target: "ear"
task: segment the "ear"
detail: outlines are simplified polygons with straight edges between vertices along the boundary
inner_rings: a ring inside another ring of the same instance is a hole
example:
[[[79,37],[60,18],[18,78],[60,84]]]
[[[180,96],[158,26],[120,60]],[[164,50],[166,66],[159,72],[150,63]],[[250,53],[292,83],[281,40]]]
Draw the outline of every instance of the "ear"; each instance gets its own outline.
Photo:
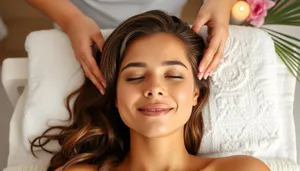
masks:
[[[200,93],[200,89],[199,86],[195,86],[194,91],[193,102],[193,106],[196,106],[198,102],[198,98]]]

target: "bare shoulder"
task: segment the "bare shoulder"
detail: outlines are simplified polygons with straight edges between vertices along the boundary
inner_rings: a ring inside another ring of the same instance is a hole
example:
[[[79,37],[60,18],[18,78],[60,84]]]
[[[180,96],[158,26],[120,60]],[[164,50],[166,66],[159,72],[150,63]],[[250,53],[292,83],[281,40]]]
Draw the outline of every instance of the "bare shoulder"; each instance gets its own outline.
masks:
[[[239,156],[234,156],[218,158],[214,160],[214,161],[210,163],[210,167],[208,168],[212,168],[211,171],[271,171],[266,164],[265,164],[260,160],[254,157],[242,155],[237,155]]]
[[[80,164],[76,164],[78,165],[74,165],[65,170],[64,171],[97,171],[98,167],[96,165]],[[54,171],[63,171],[63,170],[63,167],[59,167],[59,168]]]

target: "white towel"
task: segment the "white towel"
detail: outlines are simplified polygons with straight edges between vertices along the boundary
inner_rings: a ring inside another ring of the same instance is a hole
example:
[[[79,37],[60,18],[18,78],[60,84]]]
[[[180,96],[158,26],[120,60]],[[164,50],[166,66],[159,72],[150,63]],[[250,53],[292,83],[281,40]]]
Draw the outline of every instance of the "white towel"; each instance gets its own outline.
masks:
[[[4,168],[4,170],[2,171],[47,171],[47,166],[37,165],[18,165],[20,166],[15,166]]]
[[[277,63],[277,57],[275,51],[274,44],[271,38],[266,32],[248,27],[241,28],[232,26],[229,30],[229,38],[226,44],[224,59],[212,77],[210,99],[203,112],[204,124],[204,134],[200,149],[200,154],[208,156],[215,154],[222,156],[234,154],[250,154],[256,151],[262,151],[277,145],[280,137],[280,128],[279,117],[277,108],[278,100],[277,73],[276,69]]]

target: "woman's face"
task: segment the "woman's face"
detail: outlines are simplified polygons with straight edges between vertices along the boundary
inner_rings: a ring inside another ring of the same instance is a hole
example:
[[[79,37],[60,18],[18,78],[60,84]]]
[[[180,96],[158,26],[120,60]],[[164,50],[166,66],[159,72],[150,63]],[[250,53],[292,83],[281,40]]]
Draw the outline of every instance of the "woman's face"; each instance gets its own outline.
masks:
[[[121,117],[123,121],[131,130],[150,138],[164,136],[173,132],[183,127],[190,117],[193,106],[197,104],[197,100],[199,93],[199,89],[195,87],[192,69],[185,50],[183,42],[171,34],[161,33],[157,33],[150,36],[144,37],[134,41],[128,48],[121,66],[118,78],[117,89],[116,107],[118,108]]]

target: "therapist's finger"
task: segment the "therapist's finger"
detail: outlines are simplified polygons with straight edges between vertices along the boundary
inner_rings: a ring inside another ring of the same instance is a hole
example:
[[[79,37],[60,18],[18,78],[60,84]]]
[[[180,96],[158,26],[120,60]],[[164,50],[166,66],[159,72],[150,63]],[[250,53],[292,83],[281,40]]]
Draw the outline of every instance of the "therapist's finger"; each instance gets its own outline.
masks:
[[[224,56],[224,52],[226,40],[222,40],[216,54],[214,55],[213,59],[210,63],[206,70],[204,75],[204,79],[207,79],[208,76],[211,76],[218,66],[221,60]]]
[[[101,52],[102,52],[103,45],[104,43],[104,39],[102,34],[100,31],[98,32],[94,35],[92,37],[93,43],[94,41]]]
[[[97,82],[102,84],[103,87],[106,87],[106,83],[102,74],[99,67],[98,66],[95,59],[91,54],[93,53],[91,52],[88,56],[84,58],[85,63],[88,68],[88,69],[93,75],[97,81]]]
[[[221,41],[219,37],[212,37],[212,38],[207,49],[205,51],[204,56],[200,63],[198,67],[199,73],[200,71],[199,75],[199,79],[203,79],[201,78],[206,75],[203,75],[206,73],[203,73],[207,70],[206,69],[212,60],[220,45]]]
[[[82,60],[81,65],[87,78],[91,80],[92,82],[97,88],[101,93],[102,95],[106,92],[105,91],[102,85],[98,82],[96,78],[93,74],[89,69],[87,64],[86,64],[84,60],[83,62]]]

